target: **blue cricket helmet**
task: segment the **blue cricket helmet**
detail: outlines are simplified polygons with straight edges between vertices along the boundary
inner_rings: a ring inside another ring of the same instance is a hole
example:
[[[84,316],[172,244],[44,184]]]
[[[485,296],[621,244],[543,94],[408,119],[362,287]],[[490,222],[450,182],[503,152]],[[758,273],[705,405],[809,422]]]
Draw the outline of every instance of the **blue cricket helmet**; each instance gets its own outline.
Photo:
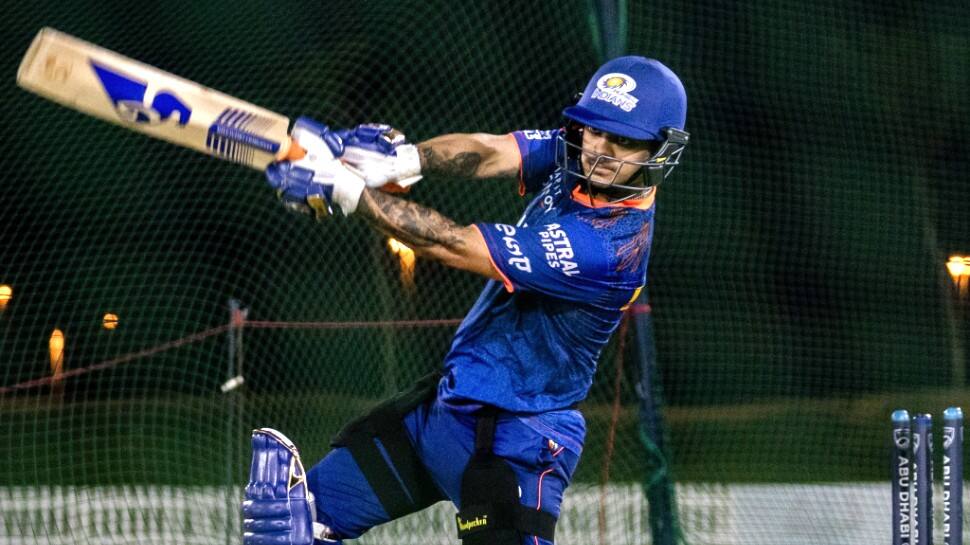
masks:
[[[593,187],[624,192],[618,200],[644,195],[667,178],[680,163],[680,158],[689,141],[689,135],[684,129],[686,118],[686,92],[678,77],[659,61],[638,56],[625,56],[610,61],[599,68],[588,84],[579,101],[562,112],[567,121],[564,132],[558,138],[557,163],[567,174],[586,182],[588,191]],[[618,136],[640,141],[655,142],[656,148],[646,160],[637,161],[595,153],[582,147],[584,126]],[[638,165],[643,175],[642,179],[617,180],[623,165]],[[614,172],[611,180],[595,179],[592,174],[599,165]],[[588,169],[583,166],[581,157],[587,158]]]
[[[624,56],[609,61],[599,68],[586,87],[580,100],[562,112],[565,117],[582,124],[613,134],[637,140],[654,141],[667,139],[665,128],[684,130],[687,104],[686,92],[679,78],[668,68],[659,61],[639,56]]]

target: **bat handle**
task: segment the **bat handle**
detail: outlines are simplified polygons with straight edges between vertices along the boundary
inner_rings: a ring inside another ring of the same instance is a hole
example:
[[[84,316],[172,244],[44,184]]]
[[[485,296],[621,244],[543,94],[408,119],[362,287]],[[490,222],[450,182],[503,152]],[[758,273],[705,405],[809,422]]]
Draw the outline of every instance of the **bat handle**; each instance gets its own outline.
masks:
[[[276,161],[281,161],[285,160],[294,161],[301,159],[306,156],[306,150],[300,146],[294,140],[289,139],[285,147],[281,147],[280,151],[276,156]],[[410,192],[410,187],[403,187],[395,183],[389,183],[380,188],[384,192],[395,194],[401,194]]]
[[[287,139],[286,143],[281,148],[276,157],[277,162],[285,160],[294,161],[304,158],[306,155],[306,150],[300,146],[292,139]]]

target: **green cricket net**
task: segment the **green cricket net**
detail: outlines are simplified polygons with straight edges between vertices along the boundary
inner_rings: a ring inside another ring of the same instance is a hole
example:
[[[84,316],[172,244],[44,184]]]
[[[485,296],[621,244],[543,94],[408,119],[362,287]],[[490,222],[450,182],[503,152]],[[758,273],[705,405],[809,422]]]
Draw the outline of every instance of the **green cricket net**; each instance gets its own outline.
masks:
[[[556,127],[561,109],[601,62],[589,17],[604,2],[239,2],[146,4],[42,1],[9,6],[0,22],[4,81],[0,282],[13,290],[0,315],[0,508],[0,543],[239,543],[238,503],[249,465],[249,430],[266,425],[285,431],[313,464],[343,422],[441,364],[457,325],[483,285],[480,279],[405,255],[353,217],[320,223],[284,212],[257,173],[88,118],[18,90],[13,79],[21,56],[38,28],[50,26],[291,117],[306,114],[340,127],[375,120],[398,126],[416,141],[444,133]],[[966,382],[967,294],[955,289],[944,265],[950,254],[970,251],[965,229],[970,69],[965,6],[942,4],[920,12],[897,0],[870,10],[864,2],[770,2],[756,7],[712,2],[622,3],[629,52],[660,58],[680,74],[688,90],[691,144],[675,177],[661,191],[649,282],[656,347],[630,322],[604,351],[596,383],[583,407],[589,431],[581,465],[564,501],[558,543],[655,544],[657,511],[676,509],[682,541],[696,545],[866,544],[889,540],[888,416],[895,407],[938,414],[946,405],[970,405]],[[475,182],[428,178],[411,195],[460,221],[514,221],[524,207],[512,181]],[[452,509],[444,503],[364,535],[361,544],[456,544]],[[647,439],[642,410],[644,349],[657,350],[652,394],[665,397],[666,446]],[[672,501],[647,506],[649,487],[670,482]],[[63,333],[64,349],[51,354],[54,328]],[[117,328],[104,328],[107,313],[117,315]]]

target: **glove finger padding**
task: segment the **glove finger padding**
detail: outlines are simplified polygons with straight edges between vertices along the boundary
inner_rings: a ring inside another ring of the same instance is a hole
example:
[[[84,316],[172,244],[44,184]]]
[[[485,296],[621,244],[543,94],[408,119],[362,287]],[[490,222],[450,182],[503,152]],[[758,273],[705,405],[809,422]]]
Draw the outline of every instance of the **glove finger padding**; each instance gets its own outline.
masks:
[[[266,170],[266,178],[271,187],[275,190],[278,197],[286,208],[304,214],[313,215],[319,220],[333,213],[331,204],[333,193],[333,185],[314,183],[315,172],[296,163],[284,161],[269,165]]]
[[[299,144],[306,152],[302,161],[317,162],[340,157],[344,151],[343,139],[341,135],[342,131],[331,130],[329,126],[308,117],[303,116],[297,119],[291,132],[291,138]]]
[[[405,135],[400,131],[386,124],[376,123],[363,123],[351,129],[344,129],[335,131],[345,146],[375,151],[383,155],[392,155],[396,147],[407,143]]]
[[[301,116],[294,126],[291,136],[306,152],[303,158],[293,161],[281,161],[270,165],[266,171],[267,179],[287,208],[300,212],[314,214],[318,220],[333,213],[332,205],[336,204],[345,216],[354,212],[366,184],[363,178],[351,170],[337,158],[345,152],[341,137],[324,124]]]
[[[368,187],[376,188],[391,184],[399,185],[398,189],[408,187],[421,179],[420,170],[420,158],[416,146],[407,142],[403,133],[385,124],[362,124],[352,129],[337,131],[344,145],[341,159],[356,169],[364,179]]]
[[[243,541],[245,545],[285,544],[290,545],[313,545],[313,524],[309,492],[307,487],[306,474],[298,452],[292,442],[279,432],[268,428],[255,429],[252,437],[253,457],[249,481],[245,490],[245,499],[242,506],[244,532]]]

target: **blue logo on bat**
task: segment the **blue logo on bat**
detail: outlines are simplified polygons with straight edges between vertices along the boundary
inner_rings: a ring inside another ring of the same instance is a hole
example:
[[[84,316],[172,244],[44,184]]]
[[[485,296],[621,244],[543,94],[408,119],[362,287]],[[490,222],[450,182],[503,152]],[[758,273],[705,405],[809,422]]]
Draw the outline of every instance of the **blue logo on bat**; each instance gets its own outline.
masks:
[[[183,126],[188,123],[192,110],[175,95],[167,91],[160,92],[155,95],[150,105],[145,104],[145,96],[147,89],[147,83],[138,81],[107,66],[91,61],[92,66],[121,118],[125,121],[131,123],[152,125],[164,122],[177,113],[178,119],[177,124]]]

